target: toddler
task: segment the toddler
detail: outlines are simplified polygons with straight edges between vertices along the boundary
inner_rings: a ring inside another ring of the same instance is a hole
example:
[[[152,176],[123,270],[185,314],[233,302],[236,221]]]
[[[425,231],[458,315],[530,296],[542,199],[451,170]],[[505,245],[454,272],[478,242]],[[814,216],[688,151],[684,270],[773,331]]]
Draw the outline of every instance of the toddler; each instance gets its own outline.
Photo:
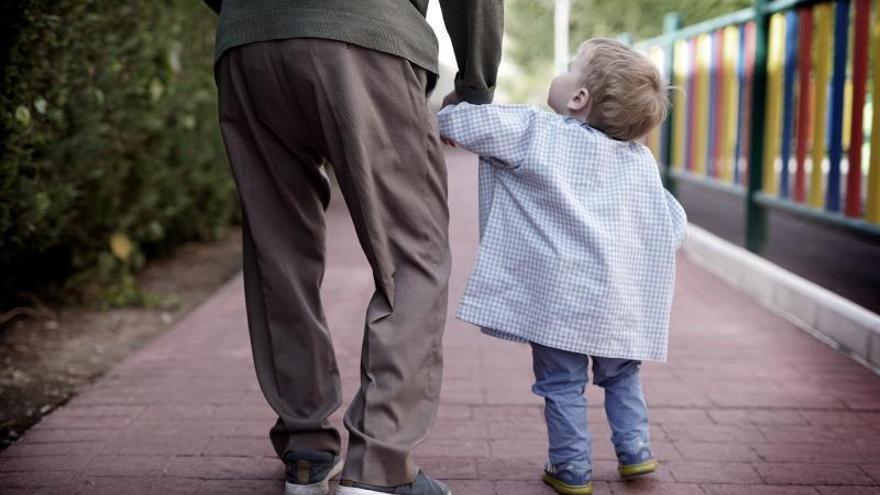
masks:
[[[636,141],[665,119],[668,104],[667,87],[651,61],[618,41],[595,39],[584,42],[565,73],[553,79],[547,100],[554,113],[523,105],[472,105],[464,103],[444,108],[438,115],[442,136],[479,155],[480,250],[457,316],[480,327],[488,335],[531,344],[535,377],[533,392],[543,398],[550,448],[543,479],[560,494],[592,494],[591,443],[584,392],[588,377],[588,361],[592,360],[593,382],[605,390],[605,408],[622,477],[651,473],[658,467],[650,447],[647,408],[639,378],[641,360],[666,360],[669,316],[673,290],[676,252],[684,236],[687,219],[682,208],[662,186],[656,163],[648,148]]]

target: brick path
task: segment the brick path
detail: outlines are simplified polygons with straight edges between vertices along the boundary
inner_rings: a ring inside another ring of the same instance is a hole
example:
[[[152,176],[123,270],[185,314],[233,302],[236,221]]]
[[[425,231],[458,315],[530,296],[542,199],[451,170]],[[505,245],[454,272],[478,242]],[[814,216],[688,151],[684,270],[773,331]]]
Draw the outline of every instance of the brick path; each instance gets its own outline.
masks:
[[[643,376],[651,412],[653,444],[663,468],[651,477],[628,483],[618,482],[599,393],[592,387],[588,393],[594,439],[596,494],[880,494],[880,378],[823,345],[684,259],[680,262],[669,363],[645,365]],[[235,279],[173,328],[35,427],[18,443],[0,455],[0,494],[130,494],[151,493],[280,494],[283,468],[274,456],[265,434],[273,418],[260,393],[253,372],[244,319],[240,277]],[[528,495],[553,493],[536,481],[547,450],[540,403],[529,391],[531,375],[528,348],[481,336],[476,330],[451,318],[447,331],[445,379],[440,413],[431,438],[417,452],[418,462],[431,473],[448,480],[457,495]],[[343,373],[346,395],[354,393],[363,312],[372,280],[340,202],[329,213],[329,265],[325,286],[325,299]],[[475,165],[464,154],[449,155],[454,259],[451,302],[456,303],[473,260],[476,241]]]

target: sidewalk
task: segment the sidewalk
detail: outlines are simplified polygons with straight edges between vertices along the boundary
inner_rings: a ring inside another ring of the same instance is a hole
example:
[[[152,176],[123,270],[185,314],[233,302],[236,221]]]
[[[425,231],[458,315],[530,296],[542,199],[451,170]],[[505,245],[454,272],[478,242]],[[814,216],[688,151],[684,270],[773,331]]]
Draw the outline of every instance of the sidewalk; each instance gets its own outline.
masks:
[[[597,494],[880,494],[880,379],[683,258],[680,262],[669,363],[646,363],[643,373],[652,422],[653,447],[663,466],[656,474],[634,482],[620,483],[599,394],[593,386],[588,390]],[[245,323],[240,276],[170,330],[39,424],[0,456],[0,494],[282,494],[283,466],[274,456],[266,434],[274,419],[260,392],[254,375]],[[450,317],[445,339],[446,365],[441,409],[431,437],[417,452],[417,462],[430,473],[448,481],[456,495],[552,495],[538,480],[547,449],[540,402],[531,393],[530,355],[526,347],[485,337],[452,316],[474,258],[477,239],[475,163],[461,152],[449,154],[454,268],[451,284]],[[341,201],[335,201],[328,215],[329,263],[324,288],[324,298],[342,369],[346,397],[354,394],[359,358],[363,313],[373,281]],[[341,410],[334,421],[341,426]]]

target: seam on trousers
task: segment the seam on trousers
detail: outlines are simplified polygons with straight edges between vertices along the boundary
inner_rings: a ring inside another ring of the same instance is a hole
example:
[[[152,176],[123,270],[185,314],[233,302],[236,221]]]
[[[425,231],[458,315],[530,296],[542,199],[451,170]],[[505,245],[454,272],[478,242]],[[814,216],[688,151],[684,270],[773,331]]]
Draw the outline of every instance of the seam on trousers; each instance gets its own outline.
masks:
[[[339,128],[338,123],[340,121],[324,89],[326,87],[322,75],[315,62],[316,55],[313,48],[314,41],[308,40],[306,45],[310,55],[309,60],[312,64],[313,72],[320,83],[316,86],[321,92],[327,107],[333,115],[333,121],[334,127]],[[363,200],[358,187],[351,187],[352,191],[362,226],[367,233],[367,237],[371,240],[375,237],[374,232],[371,232],[369,226],[363,213]],[[392,289],[389,291],[384,280],[380,280],[381,284],[377,284],[377,289],[381,290],[392,313],[394,306],[394,296],[393,294],[394,286],[393,279],[390,283]],[[372,242],[367,242],[366,247],[362,245],[362,249],[369,251],[368,258],[372,258],[377,265],[380,265],[379,260],[373,247]],[[341,43],[348,52],[351,48],[347,43],[335,42],[333,43]],[[342,154],[348,158],[346,148],[342,147]],[[326,135],[325,137],[325,144],[330,147],[330,143],[326,143]],[[386,274],[382,273],[383,279]],[[348,164],[350,168],[350,160]],[[350,169],[347,173],[351,173]],[[350,211],[352,215],[355,213]]]
[[[274,363],[275,359],[274,345],[271,328],[271,320],[268,309],[265,285],[263,279],[259,250],[252,229],[248,226],[248,233],[257,271],[256,275],[259,283],[261,298],[261,303],[265,317],[265,330],[267,334],[267,339],[269,354],[273,361],[272,371],[274,390],[279,408],[284,416],[291,416],[290,412],[285,408],[278,375],[278,370]],[[250,102],[250,93],[247,87],[247,83],[241,80],[241,50],[237,50],[232,53],[234,58],[228,68],[230,72],[230,80],[243,83],[246,88],[241,88],[234,84],[234,94],[236,95],[237,109],[240,114],[239,116],[245,124],[248,132],[252,137],[255,133],[254,121],[248,117],[246,108],[242,100],[243,96]],[[245,204],[242,199],[242,208],[249,226],[249,218]],[[247,166],[240,166],[243,179],[248,175]],[[242,185],[246,185],[246,181],[242,180]],[[256,145],[254,149],[260,149]],[[233,76],[237,73],[238,77]]]
[[[274,390],[277,398],[278,406],[285,415],[290,414],[284,406],[284,400],[282,400],[277,372],[277,366],[275,366],[274,355],[275,355],[268,309],[266,302],[266,293],[265,286],[263,282],[262,269],[260,265],[260,256],[256,241],[249,226],[247,226],[247,232],[256,269],[256,276],[258,280],[261,297],[261,303],[265,320],[265,324],[270,357],[272,358],[272,370]],[[244,202],[242,202],[243,212],[247,223],[249,223],[249,219],[244,206]]]

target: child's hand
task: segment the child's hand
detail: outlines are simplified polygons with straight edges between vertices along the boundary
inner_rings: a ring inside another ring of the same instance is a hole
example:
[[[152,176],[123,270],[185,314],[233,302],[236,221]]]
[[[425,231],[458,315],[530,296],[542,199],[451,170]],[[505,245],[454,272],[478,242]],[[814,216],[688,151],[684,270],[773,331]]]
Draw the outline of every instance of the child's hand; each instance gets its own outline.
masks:
[[[447,106],[451,105],[455,105],[461,102],[460,98],[455,90],[453,90],[444,97],[441,105],[441,109]]]

